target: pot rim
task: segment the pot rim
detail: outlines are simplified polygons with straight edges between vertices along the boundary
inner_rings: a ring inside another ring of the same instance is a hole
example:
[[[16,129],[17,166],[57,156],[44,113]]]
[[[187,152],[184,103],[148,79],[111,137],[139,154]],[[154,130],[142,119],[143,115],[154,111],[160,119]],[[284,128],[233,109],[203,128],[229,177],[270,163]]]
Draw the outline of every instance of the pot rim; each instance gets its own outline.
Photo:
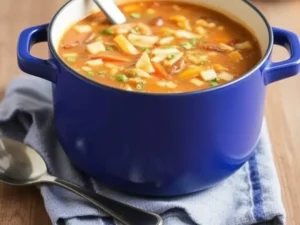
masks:
[[[48,30],[48,44],[50,51],[55,58],[66,70],[84,81],[96,86],[118,92],[123,93],[138,95],[157,96],[167,97],[178,96],[182,96],[198,94],[203,94],[228,88],[233,85],[237,84],[250,76],[256,71],[260,69],[271,54],[274,41],[273,33],[272,28],[268,21],[264,15],[254,4],[247,0],[241,0],[246,4],[254,10],[261,18],[265,24],[268,31],[269,40],[267,49],[265,53],[257,64],[251,69],[240,77],[230,82],[221,85],[216,87],[212,87],[207,89],[186,92],[172,93],[158,93],[144,92],[128,91],[118,88],[113,87],[99,83],[85,77],[73,69],[63,61],[56,51],[52,41],[51,35],[54,25],[53,27],[54,22],[62,11],[69,3],[74,0],[68,0],[54,15],[49,25]],[[176,2],[176,0],[168,0],[172,1]]]

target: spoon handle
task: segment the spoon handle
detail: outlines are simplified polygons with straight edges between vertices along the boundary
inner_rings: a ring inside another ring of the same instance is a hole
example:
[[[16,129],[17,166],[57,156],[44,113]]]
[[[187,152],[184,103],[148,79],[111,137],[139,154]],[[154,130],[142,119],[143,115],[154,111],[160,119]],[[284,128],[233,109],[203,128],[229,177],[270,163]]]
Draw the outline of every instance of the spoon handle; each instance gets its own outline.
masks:
[[[162,219],[159,215],[136,208],[114,200],[105,196],[96,193],[85,189],[77,185],[60,179],[47,174],[41,178],[40,182],[45,183],[50,183],[55,184],[68,190],[84,198],[110,215],[126,225],[163,225]]]
[[[124,15],[116,5],[114,1],[115,0],[94,0],[94,1],[97,5],[104,13],[113,24],[122,24],[126,22],[126,18]]]

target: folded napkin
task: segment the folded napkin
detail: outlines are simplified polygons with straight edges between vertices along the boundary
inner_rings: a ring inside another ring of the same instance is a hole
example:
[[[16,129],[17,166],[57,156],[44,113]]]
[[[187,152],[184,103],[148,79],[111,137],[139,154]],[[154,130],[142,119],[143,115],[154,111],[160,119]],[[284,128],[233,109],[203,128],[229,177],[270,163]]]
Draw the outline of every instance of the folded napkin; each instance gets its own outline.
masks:
[[[261,134],[261,138],[256,150],[256,154],[236,173],[215,187],[193,194],[180,197],[164,198],[146,198],[130,195],[113,190],[99,183],[77,170],[70,162],[64,153],[57,139],[53,124],[52,91],[50,83],[39,78],[28,76],[20,76],[12,81],[7,89],[4,99],[0,105],[0,134],[20,140],[36,149],[45,158],[50,173],[110,197],[134,206],[158,213],[163,217],[165,225],[244,225],[256,224],[265,225],[280,225],[285,224],[285,214],[281,199],[279,183],[273,161],[270,144],[265,123]],[[66,225],[109,225],[120,224],[79,197],[59,187],[48,185],[41,185],[40,189],[44,200],[45,206],[53,224]]]

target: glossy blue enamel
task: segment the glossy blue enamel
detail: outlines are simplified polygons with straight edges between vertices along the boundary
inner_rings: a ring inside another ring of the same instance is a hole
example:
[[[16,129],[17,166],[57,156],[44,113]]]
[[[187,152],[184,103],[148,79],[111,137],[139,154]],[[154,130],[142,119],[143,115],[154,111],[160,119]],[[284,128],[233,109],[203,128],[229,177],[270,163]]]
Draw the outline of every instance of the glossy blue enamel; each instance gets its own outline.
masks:
[[[40,77],[53,82],[53,89],[55,121],[58,137],[63,148],[73,163],[84,172],[109,185],[125,191],[141,194],[167,196],[184,194],[202,190],[223,180],[239,169],[250,157],[258,140],[262,124],[264,111],[265,85],[278,80],[294,75],[299,72],[300,56],[300,46],[298,37],[293,33],[274,27],[274,43],[285,46],[290,50],[291,58],[285,61],[277,63],[272,63],[267,55],[258,67],[240,79],[227,85],[205,91],[179,94],[152,94],[129,92],[100,85],[80,76],[69,69],[59,58],[50,45],[51,59],[45,60],[37,59],[30,55],[29,51],[32,44],[47,40],[47,24],[27,29],[21,33],[18,48],[18,59],[20,67],[23,71]],[[273,44],[270,36],[270,49]]]

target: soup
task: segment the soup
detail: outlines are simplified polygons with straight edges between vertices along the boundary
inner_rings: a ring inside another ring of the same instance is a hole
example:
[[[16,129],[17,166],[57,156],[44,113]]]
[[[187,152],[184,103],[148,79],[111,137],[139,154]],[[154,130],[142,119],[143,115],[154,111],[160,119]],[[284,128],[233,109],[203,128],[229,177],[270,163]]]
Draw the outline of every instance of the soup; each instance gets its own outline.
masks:
[[[222,85],[238,78],[255,66],[261,58],[261,52],[257,40],[246,28],[222,14],[203,7],[183,3],[165,2],[139,2],[119,6],[127,18],[127,23],[120,25],[111,25],[102,12],[95,12],[72,26],[62,37],[58,51],[61,58],[73,69],[83,76],[96,82],[109,86],[130,91],[157,93],[164,93],[187,92],[206,89]]]

